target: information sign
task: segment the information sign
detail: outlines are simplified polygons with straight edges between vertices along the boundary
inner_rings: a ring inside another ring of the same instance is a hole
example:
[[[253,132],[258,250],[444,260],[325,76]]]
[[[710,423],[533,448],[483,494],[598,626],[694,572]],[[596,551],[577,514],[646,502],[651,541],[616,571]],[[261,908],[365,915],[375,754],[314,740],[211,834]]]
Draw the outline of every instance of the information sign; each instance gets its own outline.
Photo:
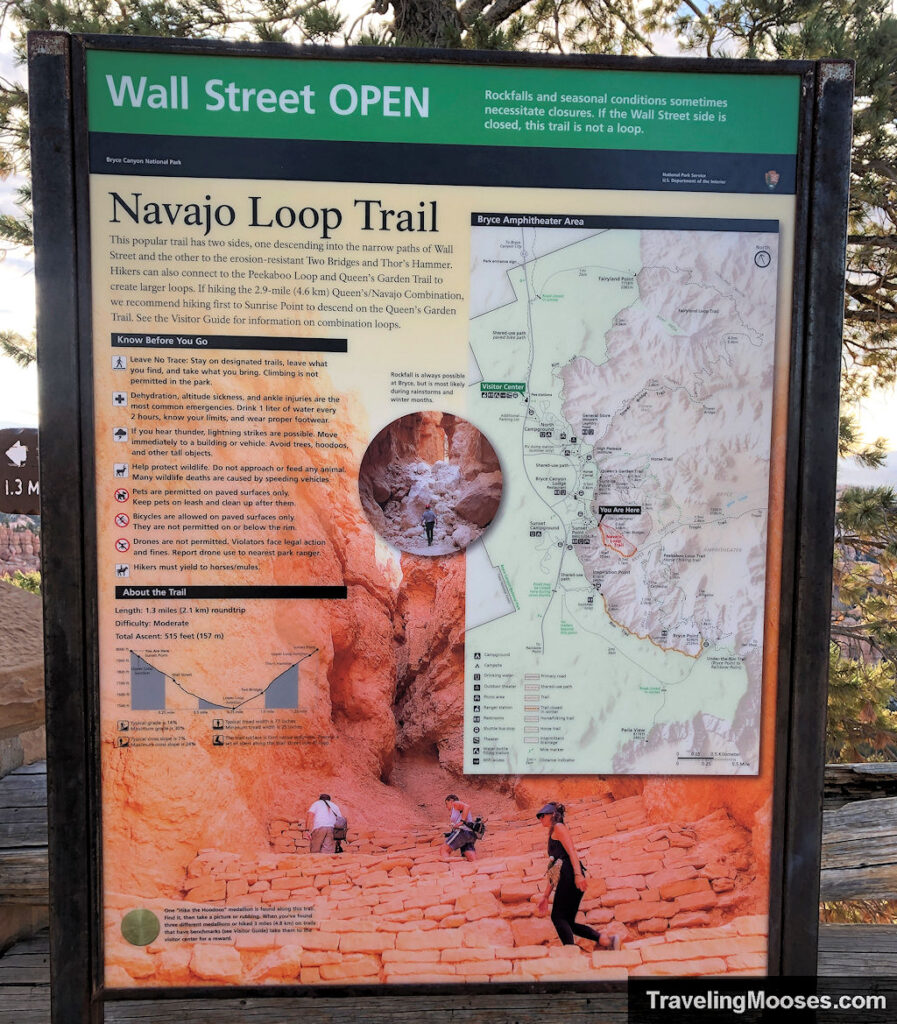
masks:
[[[787,808],[774,790],[799,772],[784,722],[791,705],[795,542],[785,534],[802,481],[796,465],[810,338],[797,297],[807,288],[808,129],[817,66],[445,58],[406,53],[251,50],[91,38],[74,41],[79,260],[84,484],[88,495],[86,592],[95,603],[96,642],[86,668],[101,797],[102,872],[95,885],[105,938],[91,953],[103,991],[206,986],[382,986],[600,982],[614,975],[664,973],[685,957],[692,973],[781,971]],[[564,865],[547,910],[549,855]]]

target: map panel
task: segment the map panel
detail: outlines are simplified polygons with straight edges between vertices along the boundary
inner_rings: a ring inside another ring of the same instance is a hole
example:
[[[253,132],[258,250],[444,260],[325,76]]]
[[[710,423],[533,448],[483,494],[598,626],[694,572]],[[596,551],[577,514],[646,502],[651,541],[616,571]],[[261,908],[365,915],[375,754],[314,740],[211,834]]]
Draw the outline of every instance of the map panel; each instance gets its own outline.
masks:
[[[465,771],[474,774],[757,774],[758,764],[778,255],[778,222],[585,217],[557,215],[473,214],[471,233],[470,414],[501,455],[505,489],[500,514],[467,567],[467,593],[481,596],[469,605],[465,659]]]

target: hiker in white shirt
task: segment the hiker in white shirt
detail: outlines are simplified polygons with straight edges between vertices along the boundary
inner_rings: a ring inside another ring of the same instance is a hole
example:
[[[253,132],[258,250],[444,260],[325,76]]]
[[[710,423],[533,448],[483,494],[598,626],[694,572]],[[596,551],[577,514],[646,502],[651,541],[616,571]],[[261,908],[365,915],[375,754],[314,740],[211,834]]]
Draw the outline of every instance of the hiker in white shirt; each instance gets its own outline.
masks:
[[[322,793],[307,811],[305,827],[309,838],[309,852],[331,854],[336,853],[336,846],[334,836],[334,827],[337,817],[341,815],[340,809],[331,799],[330,794]]]

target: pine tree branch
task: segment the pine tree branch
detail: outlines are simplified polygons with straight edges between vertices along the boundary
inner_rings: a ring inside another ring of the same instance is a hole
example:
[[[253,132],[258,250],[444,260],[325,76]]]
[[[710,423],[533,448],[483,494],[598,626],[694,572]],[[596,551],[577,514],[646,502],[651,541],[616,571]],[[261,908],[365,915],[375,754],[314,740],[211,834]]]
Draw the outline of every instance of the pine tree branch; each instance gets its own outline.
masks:
[[[859,650],[858,645],[867,645],[870,649],[878,652],[880,656],[884,656],[885,650],[873,637],[869,635],[863,627],[857,627],[853,629],[847,629],[833,622],[830,628],[830,634],[836,644],[852,650]],[[842,637],[840,641],[835,637]]]
[[[684,3],[694,14],[703,27],[706,33],[706,57],[712,57],[712,45],[716,35],[716,27],[708,20],[706,16],[692,0],[683,0]]]
[[[491,29],[496,27],[524,7],[529,0],[497,0],[482,16],[482,22]]]
[[[877,308],[869,310],[854,310],[846,309],[844,315],[846,320],[853,322],[870,323],[874,323],[897,324],[897,311],[891,311]],[[867,351],[876,351],[878,350],[866,347]],[[856,346],[862,348],[863,346]]]
[[[489,4],[490,0],[465,0],[458,9],[459,16],[466,28],[469,28],[473,23],[482,13],[485,8]]]
[[[862,168],[860,174],[866,173],[870,170],[896,184],[897,184],[897,169],[881,159],[874,159],[868,161]]]
[[[633,37],[637,39],[650,55],[656,56],[656,51],[653,45],[647,37],[637,29],[619,8],[615,5],[608,5],[608,9],[617,17]]]
[[[0,352],[10,358],[20,366],[27,367],[36,359],[36,349],[33,341],[29,341],[22,336],[13,331],[0,331]]]
[[[850,234],[847,239],[848,245],[857,245],[864,246],[868,245],[888,248],[897,250],[897,235],[872,235]]]

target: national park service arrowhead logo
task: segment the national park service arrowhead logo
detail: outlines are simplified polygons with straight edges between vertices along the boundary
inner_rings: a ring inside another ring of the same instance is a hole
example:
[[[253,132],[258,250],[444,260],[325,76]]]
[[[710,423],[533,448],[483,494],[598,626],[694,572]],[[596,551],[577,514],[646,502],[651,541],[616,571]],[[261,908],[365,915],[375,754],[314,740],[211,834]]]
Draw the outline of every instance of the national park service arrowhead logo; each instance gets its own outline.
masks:
[[[765,181],[769,190],[774,190],[777,186],[780,180],[780,174],[774,170],[768,170],[765,175]]]

